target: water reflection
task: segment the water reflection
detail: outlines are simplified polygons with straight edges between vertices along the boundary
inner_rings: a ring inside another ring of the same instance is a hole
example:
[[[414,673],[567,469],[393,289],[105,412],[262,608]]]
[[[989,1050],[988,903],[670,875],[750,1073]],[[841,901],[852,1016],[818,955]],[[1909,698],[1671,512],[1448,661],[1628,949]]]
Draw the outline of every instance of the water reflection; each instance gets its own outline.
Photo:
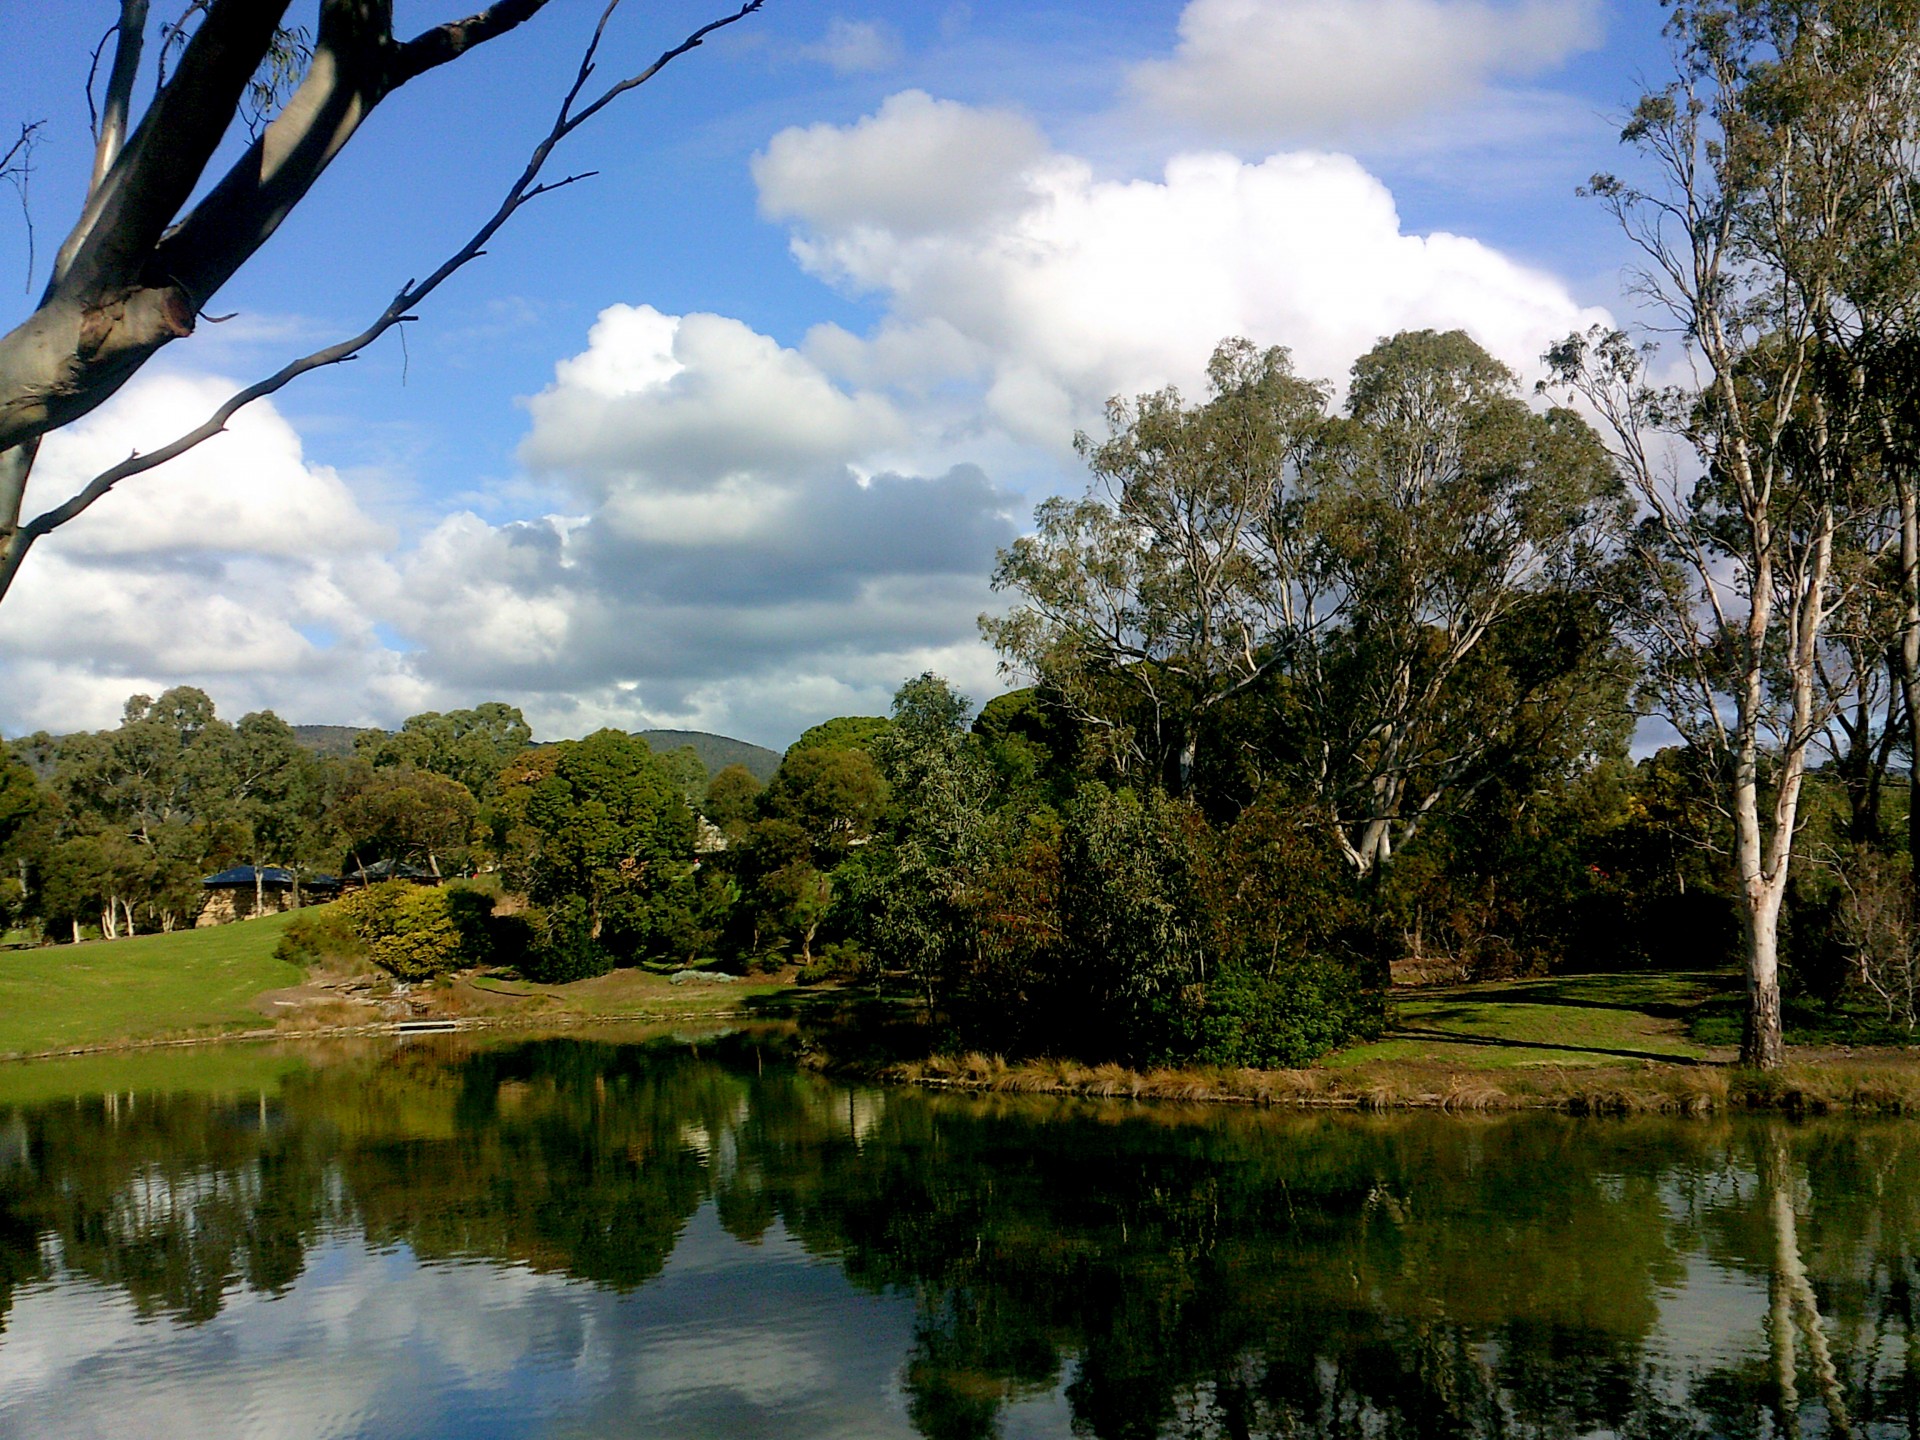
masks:
[[[475,1051],[418,1047],[316,1068],[244,1103],[192,1097],[72,1100],[0,1113],[0,1434],[407,1434],[1325,1436],[1920,1436],[1920,1342],[1913,1323],[1913,1254],[1920,1227],[1920,1133],[1905,1125],[1590,1121],[1210,1113],[849,1090],[772,1062],[745,1036],[715,1048],[539,1042]]]

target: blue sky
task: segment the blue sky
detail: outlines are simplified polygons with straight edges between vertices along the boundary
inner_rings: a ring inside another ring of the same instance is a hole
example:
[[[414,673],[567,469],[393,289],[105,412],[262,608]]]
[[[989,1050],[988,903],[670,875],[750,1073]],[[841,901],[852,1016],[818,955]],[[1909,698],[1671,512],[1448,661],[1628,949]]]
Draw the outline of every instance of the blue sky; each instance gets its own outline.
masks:
[[[880,710],[899,679],[931,665],[982,698],[1005,685],[973,633],[993,559],[1046,493],[1081,488],[1069,441],[1109,392],[1196,381],[1212,341],[1232,332],[1293,346],[1302,369],[1336,378],[1374,338],[1406,325],[1463,325],[1518,369],[1573,324],[1622,315],[1623,242],[1575,187],[1597,168],[1619,166],[1617,114],[1665,60],[1657,5],[1603,0],[1228,0],[870,5],[771,0],[767,8],[616,105],[557,157],[556,170],[600,173],[537,204],[432,301],[402,347],[391,337],[356,363],[307,378],[200,452],[119,492],[38,551],[0,613],[0,732],[109,724],[130,692],[199,683],[231,714],[268,705],[294,721],[394,724],[410,711],[509,699],[551,737],[610,723],[714,728],[778,746],[826,714]],[[116,402],[52,446],[35,479],[42,503],[98,465],[190,426],[229,388],[365,323],[402,281],[430,269],[484,214],[550,119],[598,5],[558,0],[520,30],[407,88],[383,105],[314,194],[211,308],[237,317],[174,347]],[[0,0],[0,120],[44,119],[30,199],[42,265],[77,206],[86,168],[86,58],[116,7]],[[717,10],[675,1],[623,7],[607,40],[602,77],[631,69]],[[24,226],[0,218],[6,324],[31,304]],[[464,7],[398,0],[403,32]]]

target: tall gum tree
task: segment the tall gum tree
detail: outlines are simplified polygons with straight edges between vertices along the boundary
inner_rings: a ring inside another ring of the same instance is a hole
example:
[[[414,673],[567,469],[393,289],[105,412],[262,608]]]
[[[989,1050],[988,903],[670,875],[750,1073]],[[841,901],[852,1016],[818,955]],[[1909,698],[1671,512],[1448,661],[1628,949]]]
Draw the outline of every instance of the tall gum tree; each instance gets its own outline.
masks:
[[[1695,378],[1663,388],[1648,377],[1650,351],[1619,332],[1574,336],[1548,356],[1556,379],[1584,396],[1607,421],[1617,461],[1643,511],[1635,546],[1645,576],[1636,618],[1671,718],[1722,762],[1745,936],[1748,1008],[1741,1059],[1760,1069],[1783,1065],[1778,929],[1792,864],[1809,753],[1833,720],[1833,695],[1819,685],[1823,639],[1850,570],[1844,556],[1870,529],[1863,519],[1880,506],[1863,323],[1870,307],[1889,308],[1864,288],[1878,186],[1890,181],[1880,161],[1870,161],[1876,109],[1912,112],[1875,48],[1912,30],[1910,6],[1854,0],[1714,0],[1672,7],[1668,31],[1677,67],[1673,82],[1640,98],[1621,137],[1640,154],[1644,181],[1596,176],[1592,188],[1647,259],[1637,276],[1642,295],[1684,344]]]
[[[1570,410],[1535,411],[1519,398],[1515,377],[1462,332],[1415,331],[1386,339],[1356,363],[1344,414],[1326,414],[1329,387],[1294,376],[1285,350],[1227,340],[1212,357],[1209,399],[1190,405],[1173,389],[1109,405],[1110,438],[1081,444],[1095,477],[1087,497],[1043,504],[1035,532],[1002,553],[993,583],[1022,597],[1010,612],[980,622],[1011,670],[1032,676],[1088,729],[1177,791],[1187,784],[1198,740],[1230,706],[1262,711],[1264,780],[1282,780],[1312,800],[1354,873],[1373,875],[1440,809],[1462,801],[1492,776],[1503,753],[1558,744],[1554,729],[1586,731],[1572,716],[1610,648],[1603,640],[1535,648],[1566,655],[1566,664],[1515,665],[1507,637],[1520,628],[1579,629],[1584,600],[1624,517],[1619,486],[1596,435]]]

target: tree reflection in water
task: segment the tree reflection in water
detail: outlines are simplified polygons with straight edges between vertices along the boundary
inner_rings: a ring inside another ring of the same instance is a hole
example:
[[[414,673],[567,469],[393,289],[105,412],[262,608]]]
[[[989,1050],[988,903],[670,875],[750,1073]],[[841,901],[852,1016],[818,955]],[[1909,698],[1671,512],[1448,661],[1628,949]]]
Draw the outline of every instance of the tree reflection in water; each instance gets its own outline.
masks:
[[[1060,1395],[1080,1432],[1098,1436],[1620,1436],[1920,1435],[1920,1341],[1913,1324],[1913,1254],[1920,1231],[1920,1138],[1903,1125],[1592,1121],[1209,1112],[850,1090],[766,1060],[765,1041],[743,1036],[692,1049],[550,1041],[472,1050],[415,1047],[302,1072],[275,1095],[235,1103],[188,1096],[59,1102],[0,1114],[0,1346],[21,1288],[75,1275],[124,1295],[142,1313],[194,1324],[213,1317],[236,1291],[286,1292],[325,1237],[350,1234],[433,1261],[485,1259],[629,1292],[655,1278],[701,1206],[748,1246],[779,1229],[862,1289],[911,1301],[914,1337],[898,1368],[911,1424],[929,1438],[989,1436],[1023,1397]]]

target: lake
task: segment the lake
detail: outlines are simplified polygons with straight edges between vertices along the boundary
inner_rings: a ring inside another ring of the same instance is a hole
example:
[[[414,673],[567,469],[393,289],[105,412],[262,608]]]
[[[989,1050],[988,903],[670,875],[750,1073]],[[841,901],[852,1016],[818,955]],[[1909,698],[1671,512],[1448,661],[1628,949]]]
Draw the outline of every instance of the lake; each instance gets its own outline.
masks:
[[[841,1085],[794,1068],[781,1035],[646,1042],[416,1040],[263,1064],[257,1051],[234,1060],[254,1088],[58,1095],[0,1104],[0,1437],[212,1437],[1616,1436],[1920,1435],[1920,1336],[1914,1318],[1920,1214],[1920,1125],[1893,1123],[1313,1114],[964,1096]]]

